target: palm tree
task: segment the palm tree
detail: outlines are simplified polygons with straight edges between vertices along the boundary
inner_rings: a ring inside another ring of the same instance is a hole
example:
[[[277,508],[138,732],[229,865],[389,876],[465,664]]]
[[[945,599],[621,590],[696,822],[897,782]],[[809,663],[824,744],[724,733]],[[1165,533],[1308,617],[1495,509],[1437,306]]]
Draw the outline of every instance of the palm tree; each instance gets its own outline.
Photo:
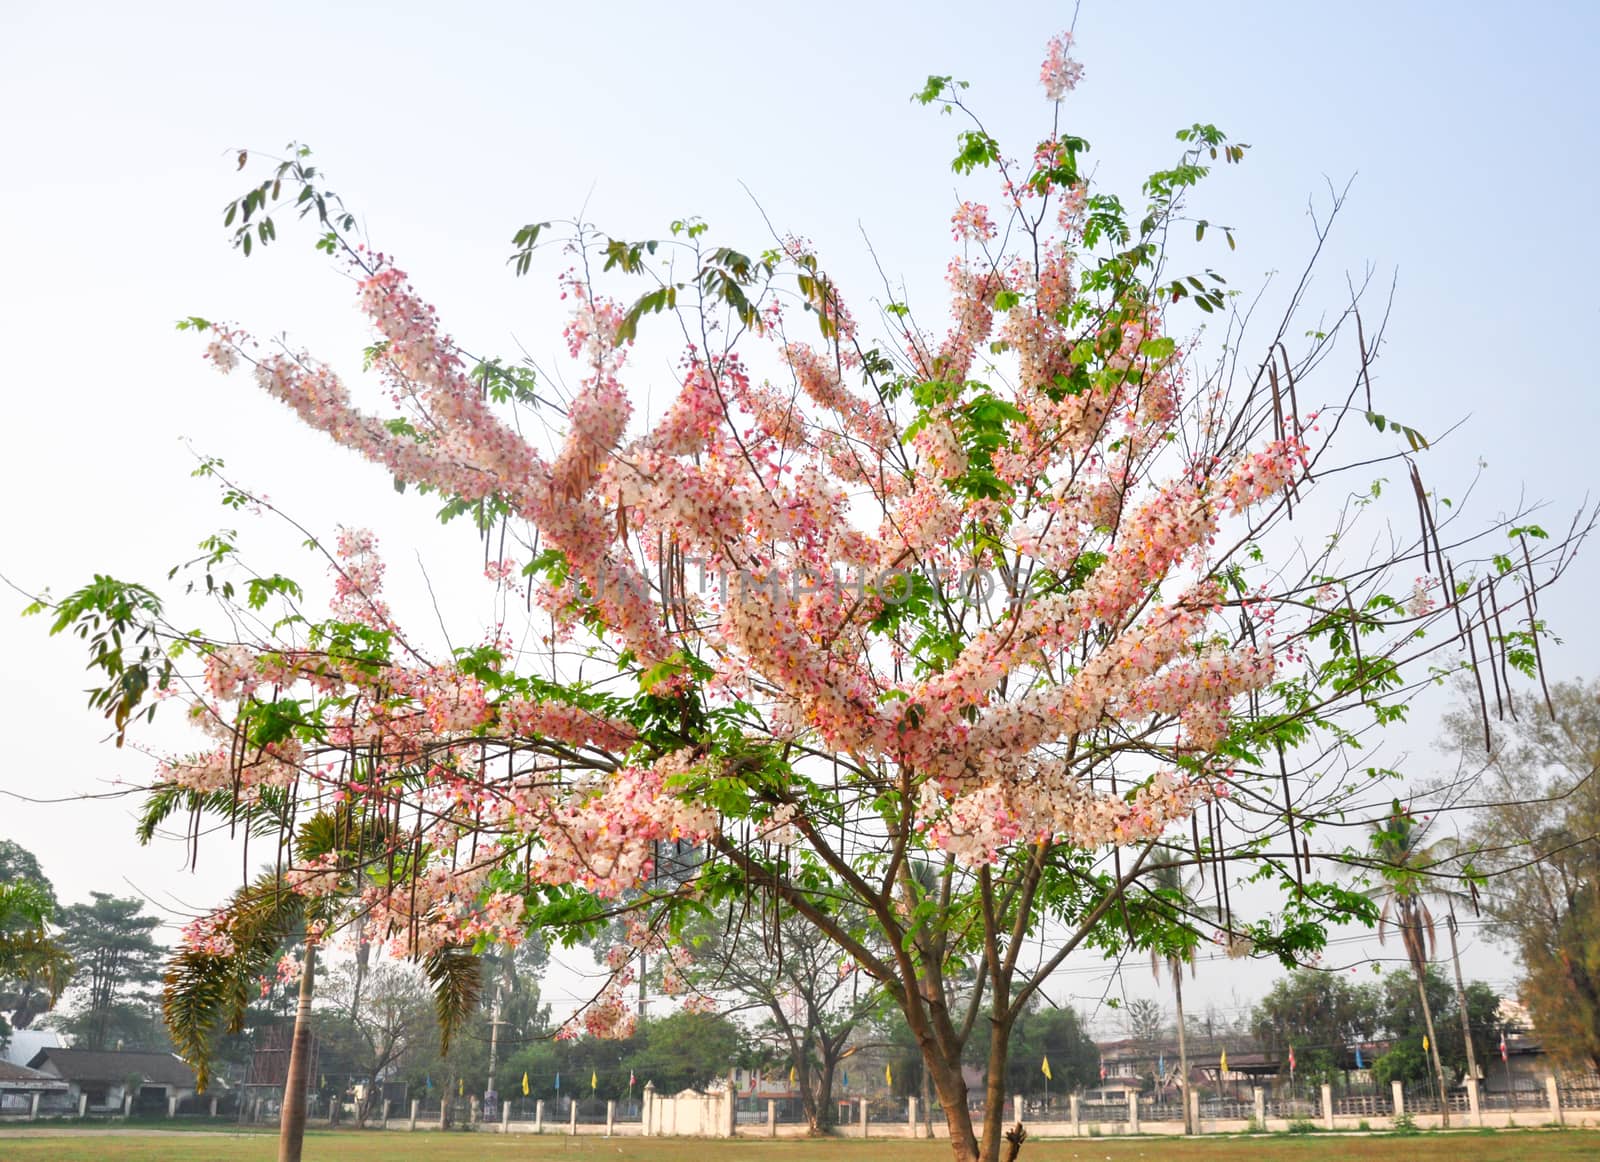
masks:
[[[49,934],[48,923],[54,909],[54,901],[47,889],[32,881],[19,880],[0,884],[0,979],[14,978],[28,983],[29,988],[44,987],[53,1006],[71,978],[73,967],[72,957],[60,942]]]
[[[1436,846],[1424,846],[1426,827],[1418,825],[1411,812],[1396,799],[1384,824],[1374,824],[1372,847],[1385,883],[1377,890],[1384,900],[1379,922],[1379,943],[1385,942],[1387,927],[1391,924],[1398,929],[1416,983],[1433,1067],[1440,1088],[1442,1126],[1449,1127],[1448,1092],[1426,988],[1427,966],[1437,952],[1435,921],[1424,897],[1438,891],[1429,884],[1428,872],[1441,861]]]
[[[298,1002],[280,1122],[278,1162],[301,1162],[310,1074],[311,1009],[314,996],[318,943],[358,917],[361,888],[391,859],[403,864],[412,848],[412,836],[395,832],[385,812],[344,803],[300,823],[289,846],[297,866],[329,866],[337,872],[337,885],[331,894],[311,896],[293,890],[282,869],[269,869],[237,892],[218,915],[215,928],[224,941],[184,946],[169,962],[162,1012],[179,1054],[195,1068],[199,1090],[206,1087],[216,1034],[239,1032],[257,980],[271,974],[282,950],[303,943]],[[433,990],[446,1052],[454,1034],[477,1007],[482,963],[467,947],[443,947],[424,957],[423,968]],[[163,807],[147,806],[146,819],[150,832],[162,816]],[[268,826],[260,812],[249,819],[252,828]]]
[[[1171,862],[1158,863],[1144,879],[1147,890],[1160,901],[1160,908],[1168,914],[1168,921],[1159,943],[1153,943],[1150,950],[1152,972],[1158,981],[1164,961],[1174,990],[1180,1069],[1180,1082],[1185,1135],[1194,1133],[1190,1093],[1190,1081],[1182,987],[1183,970],[1186,965],[1193,976],[1194,971],[1194,954],[1201,937],[1188,921],[1211,915],[1214,910],[1197,904],[1194,898],[1203,882],[1203,875],[1186,879],[1182,862],[1185,853],[1173,849]]]

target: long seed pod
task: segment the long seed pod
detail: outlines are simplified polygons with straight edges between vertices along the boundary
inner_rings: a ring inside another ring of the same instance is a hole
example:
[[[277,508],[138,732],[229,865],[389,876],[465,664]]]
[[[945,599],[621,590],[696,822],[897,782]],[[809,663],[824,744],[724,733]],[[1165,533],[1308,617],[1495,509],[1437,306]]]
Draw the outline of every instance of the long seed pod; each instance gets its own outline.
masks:
[[[1298,890],[1303,894],[1303,882],[1292,800],[1292,790],[1281,740],[1276,747],[1285,798],[1285,815],[1289,839],[1294,856],[1293,862]]]
[[[1496,595],[1495,586],[1492,582],[1488,587],[1489,602],[1497,636],[1501,644],[1500,656],[1501,670],[1504,681],[1505,693],[1507,708],[1514,722],[1518,718],[1515,706],[1509,670],[1507,640],[1502,625]]]
[[[1474,633],[1469,614],[1467,621],[1467,631],[1464,636],[1468,645],[1472,671],[1479,699],[1481,720],[1483,725],[1484,743],[1486,752],[1492,752],[1491,728],[1488,713],[1486,696],[1477,657]]]
[[[1425,570],[1432,570],[1434,559],[1430,557],[1430,533],[1425,491],[1415,464],[1410,464],[1410,477],[1418,505],[1419,515],[1421,544]],[[1442,563],[1438,571],[1443,576]]]
[[[1485,636],[1486,644],[1486,662],[1489,669],[1496,700],[1498,717],[1503,721],[1505,716],[1504,705],[1501,692],[1499,669],[1496,659],[1494,638],[1490,631],[1488,618],[1483,593],[1483,583],[1480,582],[1477,594],[1479,622]]]

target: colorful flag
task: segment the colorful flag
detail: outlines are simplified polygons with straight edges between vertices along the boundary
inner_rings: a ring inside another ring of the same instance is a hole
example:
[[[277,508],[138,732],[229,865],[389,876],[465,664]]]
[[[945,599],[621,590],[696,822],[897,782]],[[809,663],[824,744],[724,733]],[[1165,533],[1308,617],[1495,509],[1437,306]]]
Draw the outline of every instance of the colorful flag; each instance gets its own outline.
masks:
[[[1422,1047],[1425,1053],[1430,1050],[1430,1044],[1428,1036],[1425,1033],[1422,1040]]]
[[[1358,1070],[1365,1068],[1361,1047],[1357,1046],[1355,1052],[1355,1065]]]
[[[464,1096],[464,1078],[458,1080],[458,1096]]]
[[[530,1092],[530,1080],[527,1072],[525,1072],[522,1077],[521,1089],[524,1096],[528,1096]]]
[[[1294,1048],[1291,1044],[1289,1048],[1288,1059],[1291,1074],[1293,1074],[1296,1068],[1296,1062]]]
[[[591,1080],[591,1090],[597,1090],[597,1071],[592,1071]]]
[[[1104,1063],[1103,1056],[1100,1061],[1099,1074],[1102,1081],[1106,1079],[1107,1075],[1105,1063]]]
[[[789,1074],[789,1080],[791,1087],[796,1086],[797,1080],[796,1067],[792,1064]]]
[[[431,1093],[432,1087],[431,1074],[425,1074],[425,1091]]]
[[[1042,1060],[1041,1071],[1047,1080],[1053,1080],[1053,1076],[1047,1054]]]
[[[843,1071],[841,1077],[841,1083],[842,1087],[847,1089],[849,1086],[849,1082],[848,1071]]]
[[[630,1091],[636,1083],[636,1079],[635,1074],[632,1068],[630,1068],[629,1085]]]
[[[1507,1045],[1504,1033],[1502,1031],[1499,1044],[1499,1050],[1504,1064],[1508,1061],[1508,1054]]]
[[[561,1086],[561,1079],[559,1071],[557,1071],[554,1080],[554,1088],[558,1096]]]
[[[892,1066],[886,1063],[885,1072],[885,1082],[886,1086],[891,1087],[893,1086],[892,1072]]]
[[[1164,1052],[1158,1055],[1158,1079],[1164,1082],[1166,1075],[1164,1056]]]
[[[1225,1048],[1220,1054],[1219,1071],[1225,1074],[1228,1070],[1227,1056]]]

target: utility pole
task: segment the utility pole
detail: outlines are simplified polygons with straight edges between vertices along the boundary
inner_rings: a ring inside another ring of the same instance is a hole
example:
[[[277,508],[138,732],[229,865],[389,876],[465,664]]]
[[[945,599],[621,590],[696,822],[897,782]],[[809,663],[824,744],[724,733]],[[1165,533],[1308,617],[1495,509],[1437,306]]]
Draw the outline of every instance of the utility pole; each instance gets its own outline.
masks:
[[[1459,1016],[1464,1038],[1468,1067],[1468,1075],[1476,1083],[1479,1076],[1471,1033],[1470,1022],[1460,965],[1457,938],[1457,923],[1452,902],[1447,917],[1447,925],[1450,941]]]
[[[491,1038],[489,1056],[487,1085],[485,1090],[484,1115],[486,1119],[493,1117],[489,1109],[491,1104],[498,1105],[498,1096],[496,1086],[496,1076],[498,1060],[498,1031],[503,1022],[501,1018],[501,1010],[502,988],[497,985],[491,1012]]]

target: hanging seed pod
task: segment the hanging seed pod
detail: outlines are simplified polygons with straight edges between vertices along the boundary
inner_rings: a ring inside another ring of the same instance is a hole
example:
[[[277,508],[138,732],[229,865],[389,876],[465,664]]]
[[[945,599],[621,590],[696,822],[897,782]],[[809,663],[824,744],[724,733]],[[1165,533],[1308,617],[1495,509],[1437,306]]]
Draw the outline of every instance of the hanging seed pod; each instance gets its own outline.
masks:
[[[1497,636],[1501,644],[1500,657],[1501,671],[1504,681],[1507,708],[1514,722],[1518,718],[1515,706],[1508,661],[1509,650],[1505,647],[1507,640],[1502,625],[1496,595],[1496,587],[1492,582],[1488,588],[1489,602]]]
[[[1481,581],[1477,593],[1479,621],[1486,640],[1486,662],[1490,672],[1496,701],[1498,717],[1503,721],[1505,716],[1504,705],[1501,693],[1499,670],[1495,654],[1494,639],[1489,630],[1489,625],[1483,593],[1483,584]]]

